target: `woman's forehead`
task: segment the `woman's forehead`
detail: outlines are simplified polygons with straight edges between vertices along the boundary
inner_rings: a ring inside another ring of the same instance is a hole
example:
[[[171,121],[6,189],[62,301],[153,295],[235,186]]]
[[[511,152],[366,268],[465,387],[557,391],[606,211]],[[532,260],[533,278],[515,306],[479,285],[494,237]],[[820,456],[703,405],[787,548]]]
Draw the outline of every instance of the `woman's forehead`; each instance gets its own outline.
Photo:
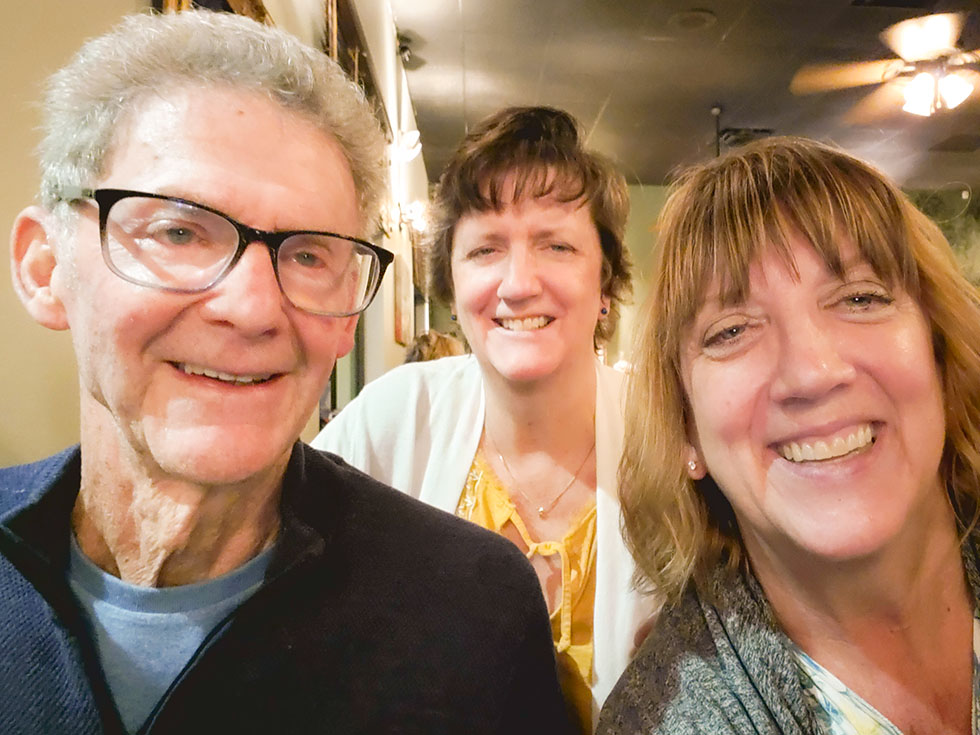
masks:
[[[691,303],[729,306],[744,302],[750,296],[752,289],[765,283],[767,272],[775,268],[785,270],[795,281],[800,279],[799,260],[805,254],[816,254],[829,275],[844,280],[848,273],[867,264],[879,275],[877,267],[859,251],[852,238],[843,233],[830,243],[815,244],[799,231],[791,231],[786,237],[770,239],[754,249],[749,257],[738,257],[733,248],[716,248],[715,257],[704,262],[701,274],[688,286],[694,291]]]
[[[570,202],[583,199],[585,192],[584,181],[573,172],[560,170],[551,165],[540,164],[526,167],[503,169],[490,173],[480,183],[478,188],[480,201],[475,203],[476,208],[501,210],[509,206],[533,199],[552,198],[559,202]]]

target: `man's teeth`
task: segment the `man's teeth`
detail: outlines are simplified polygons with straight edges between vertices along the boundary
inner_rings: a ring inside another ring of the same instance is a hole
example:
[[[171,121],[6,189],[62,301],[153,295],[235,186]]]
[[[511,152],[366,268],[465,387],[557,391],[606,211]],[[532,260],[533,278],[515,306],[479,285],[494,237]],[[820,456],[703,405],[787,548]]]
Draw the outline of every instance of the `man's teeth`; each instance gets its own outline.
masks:
[[[546,326],[550,323],[549,318],[544,316],[537,316],[519,319],[509,318],[498,319],[498,323],[505,329],[513,331],[528,331],[542,328]]]
[[[870,425],[864,425],[845,438],[836,437],[829,442],[817,441],[810,443],[804,442],[800,443],[794,442],[781,446],[779,452],[786,459],[793,462],[816,461],[826,460],[840,457],[867,446],[872,443],[874,437]]]
[[[178,364],[179,369],[187,374],[194,375],[200,375],[225,382],[244,385],[263,382],[271,378],[273,374],[245,375],[235,375],[187,364]]]

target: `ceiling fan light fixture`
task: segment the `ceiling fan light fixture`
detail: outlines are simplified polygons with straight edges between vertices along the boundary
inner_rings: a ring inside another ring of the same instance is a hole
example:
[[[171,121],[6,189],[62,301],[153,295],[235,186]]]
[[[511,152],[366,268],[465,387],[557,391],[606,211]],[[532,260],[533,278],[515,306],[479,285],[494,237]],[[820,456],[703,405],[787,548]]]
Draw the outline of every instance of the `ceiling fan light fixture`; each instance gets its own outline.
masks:
[[[953,109],[963,102],[972,92],[975,87],[968,80],[961,76],[954,73],[950,73],[942,77],[938,83],[938,90],[944,107],[948,109]]]
[[[905,103],[902,109],[912,114],[928,117],[936,111],[937,87],[937,82],[934,76],[927,72],[920,72],[906,86],[904,92]]]

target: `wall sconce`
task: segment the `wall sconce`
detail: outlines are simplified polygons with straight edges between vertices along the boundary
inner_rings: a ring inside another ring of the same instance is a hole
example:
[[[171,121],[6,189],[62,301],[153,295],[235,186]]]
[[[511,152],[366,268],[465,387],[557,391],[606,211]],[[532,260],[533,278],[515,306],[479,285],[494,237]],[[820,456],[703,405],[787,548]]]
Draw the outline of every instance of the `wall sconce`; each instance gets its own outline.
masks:
[[[424,233],[428,227],[427,210],[427,203],[417,200],[407,204],[399,202],[393,202],[383,206],[379,215],[379,228],[384,236],[390,239],[393,235],[394,230],[407,230],[409,235],[413,238]]]
[[[399,204],[399,225],[408,227],[414,234],[421,234],[425,232],[428,225],[426,204],[420,200],[416,200],[406,205]]]
[[[409,162],[418,156],[422,149],[420,138],[420,133],[417,129],[416,130],[400,131],[396,142],[390,146],[390,152],[392,160],[405,163]]]

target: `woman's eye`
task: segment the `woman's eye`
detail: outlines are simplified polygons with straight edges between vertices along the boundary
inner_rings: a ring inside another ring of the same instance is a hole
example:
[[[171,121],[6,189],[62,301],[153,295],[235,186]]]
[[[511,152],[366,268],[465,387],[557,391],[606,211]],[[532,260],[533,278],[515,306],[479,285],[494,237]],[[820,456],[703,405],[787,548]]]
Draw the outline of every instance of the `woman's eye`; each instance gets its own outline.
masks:
[[[848,308],[855,311],[865,311],[873,309],[880,306],[886,306],[892,303],[894,299],[890,295],[883,291],[871,290],[863,290],[856,292],[847,294],[841,299],[839,303]]]
[[[561,242],[555,242],[550,245],[551,250],[558,252],[571,252],[575,249],[571,245]]]
[[[748,325],[744,324],[736,324],[727,326],[719,330],[709,333],[704,342],[704,347],[718,347],[730,344],[738,339],[745,331]]]
[[[487,246],[476,248],[467,253],[467,259],[478,259],[490,256],[495,252],[494,248]]]

